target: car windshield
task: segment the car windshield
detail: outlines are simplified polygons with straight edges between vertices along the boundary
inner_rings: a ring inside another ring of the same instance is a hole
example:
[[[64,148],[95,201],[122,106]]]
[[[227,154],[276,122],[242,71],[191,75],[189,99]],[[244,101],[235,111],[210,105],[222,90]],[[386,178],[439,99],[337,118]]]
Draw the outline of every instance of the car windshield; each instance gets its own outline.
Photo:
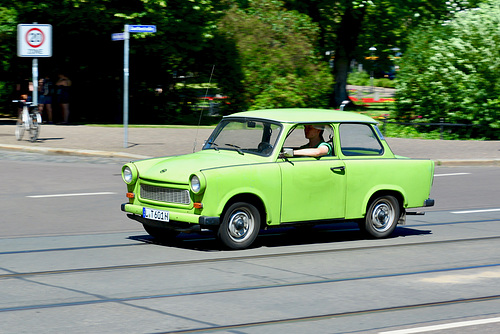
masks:
[[[261,120],[237,119],[224,119],[219,124],[203,147],[204,150],[208,149],[223,150],[234,150],[241,154],[249,153],[264,156],[270,156],[272,153],[281,130],[281,125],[273,122]]]

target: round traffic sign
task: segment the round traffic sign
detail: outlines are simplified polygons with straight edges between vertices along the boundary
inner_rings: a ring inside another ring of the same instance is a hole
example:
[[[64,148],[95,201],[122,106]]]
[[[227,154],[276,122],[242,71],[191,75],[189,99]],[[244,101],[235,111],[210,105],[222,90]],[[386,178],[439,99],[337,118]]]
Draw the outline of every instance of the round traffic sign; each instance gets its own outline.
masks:
[[[44,33],[38,28],[32,28],[31,30],[30,28],[26,34],[26,41],[28,45],[34,48],[37,48],[44,44],[43,43],[45,39]]]
[[[49,24],[18,24],[17,44],[18,48],[18,57],[52,57],[52,26]]]

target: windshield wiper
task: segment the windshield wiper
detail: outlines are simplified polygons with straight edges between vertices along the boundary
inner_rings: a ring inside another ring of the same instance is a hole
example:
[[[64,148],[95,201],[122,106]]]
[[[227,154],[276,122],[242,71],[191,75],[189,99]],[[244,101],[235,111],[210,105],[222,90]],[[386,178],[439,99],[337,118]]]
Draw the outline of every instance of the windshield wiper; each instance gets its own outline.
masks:
[[[241,147],[237,146],[237,145],[225,143],[224,145],[228,146],[233,147],[236,149],[239,154],[244,155],[243,150],[242,152]]]

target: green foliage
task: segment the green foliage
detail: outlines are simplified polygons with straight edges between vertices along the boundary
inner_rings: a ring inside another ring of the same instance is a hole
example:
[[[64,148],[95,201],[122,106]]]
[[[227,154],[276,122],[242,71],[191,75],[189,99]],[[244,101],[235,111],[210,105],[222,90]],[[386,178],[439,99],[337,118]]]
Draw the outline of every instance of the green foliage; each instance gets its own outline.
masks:
[[[16,53],[15,49],[16,35],[17,14],[16,10],[12,8],[3,7],[0,2],[0,101],[5,102],[0,104],[0,111],[4,112],[8,111],[11,105],[10,101],[12,98],[14,87],[14,80],[11,73],[10,74],[12,61]]]
[[[407,46],[412,44],[409,37],[413,31],[419,27],[427,27],[428,21],[439,21],[446,20],[453,16],[458,11],[476,7],[478,3],[483,2],[483,0],[449,0],[445,1],[425,0],[372,0],[370,1],[365,1],[366,15],[362,23],[363,27],[357,47],[357,54],[362,57],[367,56],[368,48],[372,46],[377,46],[377,55],[380,57],[378,61],[381,67],[387,66],[391,63],[390,57],[394,55],[393,47],[398,47],[405,55]]]
[[[354,71],[349,73],[347,81],[348,85],[365,86],[371,86],[370,78],[369,74],[364,71]],[[385,78],[376,78],[373,82],[374,87],[395,88],[396,84],[396,81]]]
[[[15,35],[16,35],[17,13],[13,8],[0,7],[0,73],[4,73],[9,70],[10,61],[13,57],[12,49],[14,45]]]
[[[397,81],[395,80],[391,80],[387,78],[376,78],[378,79],[374,79],[374,86],[376,87],[391,88],[395,88],[397,84]]]
[[[401,138],[424,139],[441,139],[441,134],[439,129],[434,128],[430,129],[424,126],[414,126],[391,124],[379,125],[385,137]],[[452,138],[446,132],[442,137],[444,139],[455,139],[457,138]]]
[[[500,138],[500,61],[500,32],[498,28],[500,13],[500,2],[492,0],[489,4],[482,5],[476,10],[459,11],[453,19],[442,26],[435,25],[431,28],[420,29],[411,36],[412,43],[405,55],[398,78],[397,109],[397,116],[401,118],[409,118],[416,115],[422,116],[424,121],[437,122],[442,118],[447,122],[454,123],[474,124],[472,137]],[[469,135],[465,130],[461,130],[464,136]]]
[[[238,64],[242,70],[240,80],[242,89],[239,96],[242,105],[249,109],[283,107],[328,106],[328,93],[331,89],[332,79],[326,64],[321,62],[315,55],[315,46],[318,28],[306,15],[293,11],[286,11],[280,1],[270,0],[256,0],[248,3],[248,8],[233,7],[220,23],[220,31],[226,39],[234,44],[238,59]]]
[[[40,75],[65,71],[73,82],[71,107],[72,121],[81,120],[120,122],[122,111],[123,67],[123,42],[111,42],[110,34],[123,31],[124,24],[155,24],[158,30],[156,34],[131,34],[130,50],[130,122],[164,122],[198,118],[192,105],[197,101],[190,90],[178,88],[178,83],[189,84],[212,81],[229,98],[225,113],[253,108],[313,106],[327,108],[332,90],[332,77],[324,51],[336,51],[335,64],[336,86],[344,90],[350,62],[354,58],[363,63],[369,46],[377,46],[378,70],[385,70],[394,63],[386,57],[393,54],[392,47],[397,46],[411,58],[407,63],[423,73],[438,65],[437,75],[408,80],[400,85],[409,92],[417,86],[428,96],[466,89],[467,95],[455,93],[446,96],[447,104],[436,104],[434,111],[442,113],[447,120],[462,119],[464,112],[455,105],[475,106],[480,112],[467,112],[468,122],[480,124],[487,122],[492,131],[498,127],[498,50],[498,36],[491,41],[476,37],[470,46],[459,44],[467,36],[482,36],[489,31],[492,37],[498,30],[498,24],[488,23],[484,26],[472,20],[464,27],[450,28],[461,16],[461,9],[474,6],[483,0],[453,0],[438,2],[431,0],[336,0],[133,0],[26,0],[22,1],[0,0],[0,107],[15,110],[10,102],[16,82],[31,76],[31,58],[16,57],[16,24],[36,22],[53,25],[53,58],[39,58]],[[427,26],[420,34],[407,39],[407,34],[427,19],[443,19],[455,14],[457,18],[446,27],[433,30]],[[403,112],[415,113],[435,100],[418,100],[409,94],[400,101]],[[445,62],[448,53],[458,55],[462,52],[471,54],[460,58],[463,62]],[[395,81],[374,79],[375,86],[391,87]],[[350,75],[350,83],[361,82],[367,75]],[[449,73],[464,72],[467,78]],[[155,88],[162,88],[162,94],[155,94]],[[220,92],[210,88],[209,96]],[[450,78],[439,83],[440,75]],[[480,66],[476,64],[477,58],[484,63]]]
[[[203,82],[210,73],[211,66],[207,66],[207,51],[217,28],[215,23],[222,13],[223,2],[216,0],[138,0],[132,1],[110,0],[94,0],[90,1],[74,0],[16,1],[0,0],[0,11],[0,66],[8,71],[7,75],[0,74],[0,82],[9,77],[8,87],[13,87],[16,80],[31,77],[31,58],[16,58],[16,25],[20,23],[32,23],[51,24],[53,28],[53,58],[39,58],[40,75],[51,74],[54,78],[58,72],[65,72],[73,82],[71,98],[71,120],[121,121],[122,88],[123,84],[123,42],[111,41],[111,34],[123,31],[125,24],[153,24],[157,26],[157,34],[131,33],[130,50],[130,122],[159,120],[162,115],[178,108],[171,108],[171,101],[180,105],[182,93],[174,88],[180,76],[186,77],[190,73],[199,73]],[[154,91],[158,86],[163,88],[164,96],[155,96]],[[186,112],[190,108],[180,108]]]
[[[364,71],[354,71],[350,73],[349,73],[347,81],[347,83],[351,85],[364,86],[369,86],[370,84],[370,77],[368,73]]]

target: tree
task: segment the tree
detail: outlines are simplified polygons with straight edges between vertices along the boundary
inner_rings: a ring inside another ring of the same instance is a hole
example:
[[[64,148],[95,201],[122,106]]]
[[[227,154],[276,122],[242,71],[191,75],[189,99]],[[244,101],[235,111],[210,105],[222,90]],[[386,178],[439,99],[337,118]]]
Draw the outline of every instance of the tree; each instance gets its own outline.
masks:
[[[432,19],[441,19],[457,9],[467,6],[474,6],[478,1],[454,0],[438,2],[431,0],[348,0],[335,1],[325,0],[286,0],[286,8],[295,9],[308,14],[320,27],[320,40],[319,52],[334,51],[334,61],[333,72],[335,79],[335,88],[331,104],[337,106],[348,97],[346,87],[351,61],[356,60],[362,63],[365,56],[369,55],[368,48],[375,45],[382,66],[388,66],[387,57],[392,53],[391,48],[398,47],[403,53],[408,43],[407,39],[408,33],[427,20]]]
[[[495,139],[500,138],[500,62],[500,31],[498,27],[500,14],[500,2],[492,0],[473,10],[461,10],[450,20],[442,25],[434,25],[432,29],[426,28],[414,32],[411,37],[411,43],[402,62],[399,80],[397,109],[399,117],[422,116],[424,121],[438,122],[442,119],[452,123],[462,123],[474,125],[471,136]],[[459,131],[463,136],[469,131]]]
[[[241,6],[233,6],[221,21],[219,27],[222,36],[236,47],[237,61],[242,70],[240,80],[243,90],[240,94],[243,106],[251,109],[287,107],[302,107],[309,106],[328,107],[328,93],[331,88],[331,77],[326,66],[315,54],[315,46],[317,38],[317,25],[312,23],[308,17],[295,11],[288,11],[283,8],[282,2],[274,0],[258,0],[249,2],[247,7]]]
[[[165,92],[175,88],[175,72],[180,73],[194,72],[200,68],[199,62],[203,57],[203,51],[213,37],[216,28],[215,22],[222,12],[223,4],[215,0],[192,0],[188,1],[176,0],[136,0],[132,1],[110,0],[98,0],[88,1],[74,0],[16,1],[0,0],[2,19],[0,25],[0,39],[9,43],[0,43],[0,61],[4,64],[8,64],[7,75],[1,77],[0,81],[11,81],[5,85],[11,87],[17,73],[28,78],[31,74],[31,59],[16,57],[16,24],[21,23],[30,23],[51,24],[53,28],[53,57],[39,59],[40,75],[62,71],[67,72],[73,83],[71,108],[73,120],[80,119],[103,121],[119,121],[121,116],[121,96],[123,69],[123,42],[111,42],[111,34],[123,31],[124,24],[155,24],[158,30],[156,34],[131,34],[130,63],[130,87],[131,121],[140,119],[144,121],[157,117],[156,110],[152,110],[160,100],[154,98],[154,89],[161,86]],[[165,106],[158,106],[161,113]]]
[[[15,96],[12,96],[13,83],[14,79],[11,70],[11,66],[12,60],[15,55],[15,41],[16,31],[17,13],[14,9],[5,7],[4,8],[0,2],[0,79],[0,101],[8,102],[1,104],[0,110],[5,111],[9,109],[4,107],[11,105],[10,100]]]

